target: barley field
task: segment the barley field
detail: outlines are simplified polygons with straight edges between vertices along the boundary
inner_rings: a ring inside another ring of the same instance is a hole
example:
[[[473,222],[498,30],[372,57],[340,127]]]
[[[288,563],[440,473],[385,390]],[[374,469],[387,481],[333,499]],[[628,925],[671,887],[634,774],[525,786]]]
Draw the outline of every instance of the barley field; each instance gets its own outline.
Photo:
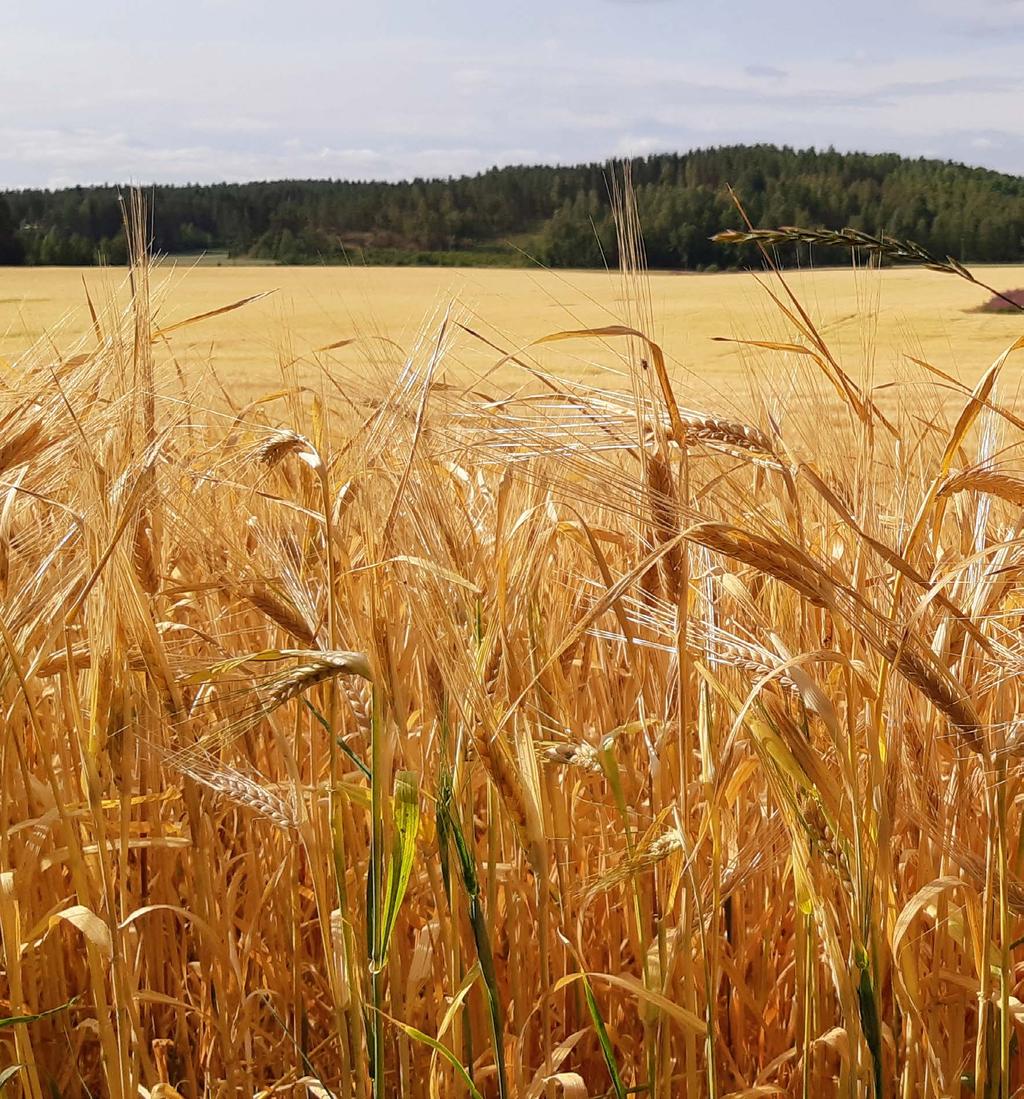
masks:
[[[0,392],[0,1090],[23,1097],[553,1097],[1010,1096],[1024,1088],[1024,845],[1023,841],[1024,420],[1017,400],[1024,321],[967,312],[985,295],[954,276],[906,270],[690,277],[483,272],[200,269],[186,274],[148,265],[137,237],[130,289],[95,271],[0,271],[4,367]],[[277,293],[212,317],[174,325],[276,287]],[[984,272],[1001,289],[1024,281],[1015,271]]]
[[[189,266],[165,262],[153,273],[158,328],[245,298],[268,295],[244,308],[177,331],[153,349],[158,360],[172,356],[195,379],[212,367],[223,383],[244,402],[281,386],[281,363],[291,364],[304,380],[314,378],[322,364],[354,363],[357,348],[317,354],[317,349],[354,336],[388,337],[407,350],[435,317],[455,301],[462,320],[508,352],[553,330],[613,324],[623,316],[629,291],[616,274],[478,269]],[[919,357],[964,380],[974,380],[1020,330],[1015,317],[976,313],[990,295],[960,280],[917,269],[829,270],[795,273],[788,280],[829,341],[837,360],[860,382],[886,384],[905,377],[908,356]],[[750,274],[653,274],[649,278],[653,336],[663,346],[672,374],[684,391],[704,400],[745,400],[751,369],[779,370],[779,357],[713,339],[785,339],[786,327],[767,293]],[[0,268],[0,359],[10,361],[43,337],[65,355],[92,328],[86,295],[97,308],[112,299],[122,309],[129,298],[123,269]],[[596,345],[558,349],[557,367],[564,376],[625,385],[614,349]],[[494,366],[493,348],[478,342],[461,348],[443,363],[446,377],[469,377]],[[1024,287],[1024,268],[982,268],[979,274],[998,290]],[[1010,362],[1003,385],[1016,384],[1020,368]],[[500,371],[498,381],[512,383],[515,369]]]

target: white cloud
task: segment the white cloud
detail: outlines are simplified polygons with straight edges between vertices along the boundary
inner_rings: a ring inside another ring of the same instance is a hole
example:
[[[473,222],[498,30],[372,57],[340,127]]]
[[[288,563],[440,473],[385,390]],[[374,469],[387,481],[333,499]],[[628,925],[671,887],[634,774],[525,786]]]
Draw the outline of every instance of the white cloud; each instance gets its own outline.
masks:
[[[618,0],[595,9],[581,0],[524,0],[513,8],[479,9],[465,0],[438,0],[429,8],[393,0],[375,12],[317,0],[290,0],[288,21],[279,20],[268,0],[181,0],[157,28],[115,16],[122,0],[95,0],[88,17],[68,0],[50,0],[56,10],[34,16],[28,4],[9,30],[0,81],[0,186],[135,179],[178,181],[308,176],[399,177],[470,172],[513,161],[563,162],[735,141],[769,141],[944,155],[1024,171],[1024,121],[1018,108],[1024,89],[1013,27],[1024,22],[1024,0],[983,0],[969,9],[957,0],[862,0],[856,5],[824,4],[809,25],[803,0],[779,0],[769,13],[755,0],[734,0],[728,9],[689,1]],[[961,32],[970,25],[1007,27],[1007,38]],[[886,35],[869,33],[873,21],[885,20]],[[845,43],[864,43],[854,55]]]

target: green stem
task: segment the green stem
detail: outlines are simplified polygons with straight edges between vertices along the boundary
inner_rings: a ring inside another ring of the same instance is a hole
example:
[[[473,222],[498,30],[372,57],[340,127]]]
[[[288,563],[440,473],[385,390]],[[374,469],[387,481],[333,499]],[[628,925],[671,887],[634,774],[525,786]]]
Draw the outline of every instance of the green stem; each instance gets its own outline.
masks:
[[[383,948],[381,910],[382,912],[383,851],[382,745],[379,689],[375,683],[372,692],[371,713],[371,840],[368,909],[368,944],[370,960],[373,1014],[372,1025],[368,1034],[372,1077],[372,1096],[376,1099],[383,1095]]]

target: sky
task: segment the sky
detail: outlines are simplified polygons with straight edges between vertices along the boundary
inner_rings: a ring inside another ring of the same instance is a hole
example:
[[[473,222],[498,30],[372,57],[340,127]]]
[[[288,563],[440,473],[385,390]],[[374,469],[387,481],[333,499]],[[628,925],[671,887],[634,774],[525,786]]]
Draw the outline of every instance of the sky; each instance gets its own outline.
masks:
[[[1,7],[4,63],[0,70],[0,189],[110,182],[205,182],[281,178],[395,179],[474,173],[499,163],[569,163],[741,142],[762,142],[948,158],[1024,174],[1024,0],[523,0],[163,0],[4,0]]]

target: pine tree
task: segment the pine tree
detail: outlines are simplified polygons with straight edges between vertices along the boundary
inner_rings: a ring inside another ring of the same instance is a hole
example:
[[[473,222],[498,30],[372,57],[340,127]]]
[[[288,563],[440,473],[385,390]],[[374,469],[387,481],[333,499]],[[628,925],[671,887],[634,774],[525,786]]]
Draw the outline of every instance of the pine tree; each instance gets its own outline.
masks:
[[[0,265],[17,265],[24,262],[25,252],[22,242],[18,236],[9,205],[0,195]]]

